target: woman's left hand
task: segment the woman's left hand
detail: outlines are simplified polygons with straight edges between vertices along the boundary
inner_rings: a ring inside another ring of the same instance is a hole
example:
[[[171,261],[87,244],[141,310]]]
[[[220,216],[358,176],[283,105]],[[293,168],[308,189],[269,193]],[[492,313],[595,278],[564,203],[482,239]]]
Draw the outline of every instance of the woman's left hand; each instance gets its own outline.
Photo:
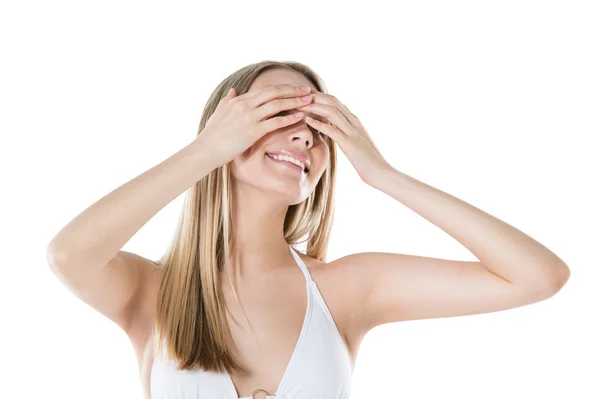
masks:
[[[312,102],[296,109],[306,113],[312,113],[326,118],[329,123],[319,121],[306,115],[305,120],[309,125],[325,134],[335,141],[355,168],[363,182],[373,186],[383,170],[391,167],[377,148],[358,118],[334,96],[319,92],[313,91],[309,94],[313,97]]]

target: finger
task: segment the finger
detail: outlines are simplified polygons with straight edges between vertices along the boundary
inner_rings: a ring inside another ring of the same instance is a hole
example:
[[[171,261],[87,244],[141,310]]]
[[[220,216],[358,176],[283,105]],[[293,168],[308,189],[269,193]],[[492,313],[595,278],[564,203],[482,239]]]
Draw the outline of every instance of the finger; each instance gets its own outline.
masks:
[[[263,135],[269,132],[277,130],[282,128],[296,123],[302,119],[305,114],[302,112],[296,112],[288,115],[277,117],[272,118],[259,122],[259,127],[260,131]]]
[[[266,118],[270,117],[274,115],[283,114],[285,111],[298,108],[308,104],[310,98],[307,100],[303,100],[304,97],[292,97],[294,98],[275,99],[255,109],[255,120],[261,121]]]
[[[232,98],[235,97],[235,88],[231,87],[233,88],[230,88],[226,95],[221,99],[217,105],[216,109],[218,109],[225,104]]]
[[[305,121],[315,129],[327,135],[336,142],[340,143],[345,139],[347,135],[343,132],[339,130],[336,126],[330,123],[325,123],[310,117],[306,115]]]
[[[355,129],[350,121],[343,115],[339,109],[333,106],[325,105],[323,104],[314,103],[298,108],[301,111],[306,112],[310,112],[327,118],[331,122],[343,133],[350,135]]]
[[[351,123],[355,123],[360,125],[360,120],[343,104],[335,97],[329,94],[324,93],[316,91],[312,91],[310,95],[315,99],[314,103],[328,105],[337,108],[344,117]]]
[[[254,108],[258,107],[277,98],[282,98],[299,97],[307,95],[311,92],[309,91],[305,91],[300,88],[300,86],[287,84],[280,85],[265,86],[248,98],[249,105]]]

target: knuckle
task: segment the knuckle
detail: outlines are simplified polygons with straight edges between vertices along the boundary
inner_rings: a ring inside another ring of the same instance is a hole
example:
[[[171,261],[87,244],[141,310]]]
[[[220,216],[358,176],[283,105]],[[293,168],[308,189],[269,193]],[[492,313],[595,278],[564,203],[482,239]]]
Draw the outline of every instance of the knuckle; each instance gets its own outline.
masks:
[[[269,92],[276,95],[280,93],[281,91],[281,87],[272,85],[267,88],[267,89]]]
[[[277,110],[278,109],[282,109],[285,105],[285,100],[282,99],[272,100],[273,109]]]
[[[328,98],[328,103],[332,105],[337,104],[339,103],[338,99],[334,96],[330,95]]]
[[[249,107],[249,106],[248,102],[244,101],[238,101],[234,103],[234,107],[235,106],[237,110],[242,111],[246,111]]]
[[[292,114],[291,114],[280,118],[277,119],[279,119],[278,123],[281,127],[289,125],[290,123],[294,118]]]
[[[234,97],[236,98],[232,98],[228,103],[229,105],[230,103],[232,107],[233,106],[237,107],[238,105],[241,101],[238,97]]]

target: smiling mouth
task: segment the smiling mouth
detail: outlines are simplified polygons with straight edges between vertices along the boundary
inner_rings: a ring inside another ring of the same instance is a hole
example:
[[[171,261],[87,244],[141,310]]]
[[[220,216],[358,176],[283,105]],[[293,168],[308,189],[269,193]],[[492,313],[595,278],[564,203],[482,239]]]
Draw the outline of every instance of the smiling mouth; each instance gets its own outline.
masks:
[[[288,161],[280,160],[274,158],[269,155],[270,154],[265,153],[266,156],[272,160],[279,163],[284,163],[289,164],[289,166],[293,167],[302,172],[303,173],[307,174],[309,171],[310,170],[305,167],[303,170],[302,167],[294,163]]]

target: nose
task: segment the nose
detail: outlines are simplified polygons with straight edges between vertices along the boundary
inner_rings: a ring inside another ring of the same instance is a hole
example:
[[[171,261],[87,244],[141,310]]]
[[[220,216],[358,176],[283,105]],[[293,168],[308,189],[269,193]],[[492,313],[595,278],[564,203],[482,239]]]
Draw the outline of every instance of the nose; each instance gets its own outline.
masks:
[[[303,119],[298,122],[296,127],[289,132],[289,137],[291,141],[299,141],[301,142],[309,148],[313,145],[313,133],[311,129],[308,124]]]

